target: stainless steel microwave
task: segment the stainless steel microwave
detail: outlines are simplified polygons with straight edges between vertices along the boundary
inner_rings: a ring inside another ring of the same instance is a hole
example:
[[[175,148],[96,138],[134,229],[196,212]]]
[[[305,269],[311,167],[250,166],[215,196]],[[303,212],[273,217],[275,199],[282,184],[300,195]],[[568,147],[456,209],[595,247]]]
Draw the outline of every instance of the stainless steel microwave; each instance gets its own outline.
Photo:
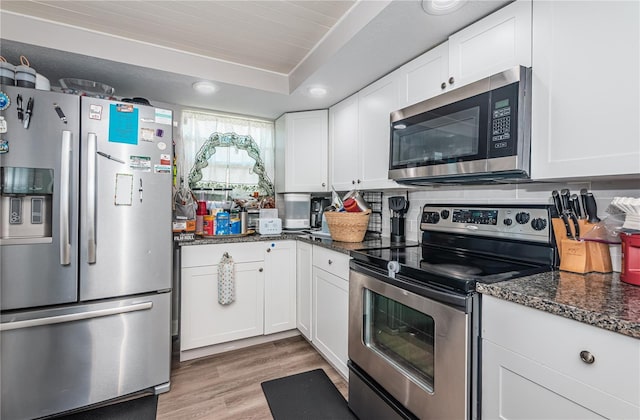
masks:
[[[529,179],[531,120],[531,69],[519,66],[391,113],[390,157],[389,162],[389,178],[400,183],[422,185],[438,183],[462,183],[517,182]]]

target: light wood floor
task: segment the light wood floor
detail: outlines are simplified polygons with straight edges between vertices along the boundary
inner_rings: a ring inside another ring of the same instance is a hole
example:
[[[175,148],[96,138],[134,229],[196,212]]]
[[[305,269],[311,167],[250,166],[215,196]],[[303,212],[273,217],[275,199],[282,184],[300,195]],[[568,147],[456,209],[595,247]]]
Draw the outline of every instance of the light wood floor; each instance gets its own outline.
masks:
[[[346,400],[347,396],[347,383],[319,354],[303,337],[298,336],[278,341],[180,363],[174,361],[171,374],[171,390],[159,397],[157,420],[168,419],[272,419],[271,414],[260,384],[264,381],[319,368],[323,368]]]

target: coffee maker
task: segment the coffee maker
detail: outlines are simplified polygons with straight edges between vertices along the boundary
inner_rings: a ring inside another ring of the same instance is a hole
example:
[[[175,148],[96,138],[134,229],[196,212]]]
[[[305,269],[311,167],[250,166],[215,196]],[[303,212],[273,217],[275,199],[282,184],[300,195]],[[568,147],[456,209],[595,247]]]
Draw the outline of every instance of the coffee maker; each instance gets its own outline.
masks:
[[[405,234],[405,215],[409,207],[408,197],[400,196],[389,197],[389,207],[391,215],[391,243],[404,243],[406,239]]]
[[[311,197],[310,216],[310,225],[312,229],[320,228],[322,227],[323,215],[324,209],[331,205],[331,200],[326,197]]]

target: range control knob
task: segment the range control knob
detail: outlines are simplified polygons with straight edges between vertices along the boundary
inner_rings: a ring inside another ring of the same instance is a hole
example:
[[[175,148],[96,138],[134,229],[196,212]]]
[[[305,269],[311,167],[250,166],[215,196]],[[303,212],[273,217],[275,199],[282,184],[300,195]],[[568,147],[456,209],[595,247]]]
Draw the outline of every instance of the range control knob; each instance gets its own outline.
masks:
[[[543,230],[546,228],[547,224],[547,220],[542,218],[536,218],[531,221],[531,225],[534,230],[539,231]]]
[[[442,211],[441,209],[440,215],[442,218],[443,219],[447,220],[450,214],[450,211],[445,209],[443,209]]]
[[[515,219],[517,223],[521,224],[525,224],[529,222],[530,218],[530,217],[529,213],[524,212],[520,212],[516,214]]]
[[[512,225],[513,221],[511,218],[507,218],[503,220],[504,225],[508,226]]]

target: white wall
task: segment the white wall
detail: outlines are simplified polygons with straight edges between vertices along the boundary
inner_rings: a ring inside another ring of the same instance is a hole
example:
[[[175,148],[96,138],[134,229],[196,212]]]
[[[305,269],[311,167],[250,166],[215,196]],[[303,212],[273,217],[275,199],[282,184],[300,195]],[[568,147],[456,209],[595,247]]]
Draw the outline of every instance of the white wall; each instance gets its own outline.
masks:
[[[390,236],[390,217],[388,205],[388,196],[403,195],[408,191],[410,204],[406,222],[406,235],[409,240],[419,240],[418,222],[422,207],[426,204],[472,204],[476,203],[489,204],[551,204],[551,191],[566,188],[577,194],[581,188],[586,188],[593,192],[597,202],[599,217],[603,219],[607,216],[606,210],[612,199],[617,196],[628,197],[640,197],[640,180],[626,180],[624,181],[607,181],[552,183],[527,183],[515,185],[477,186],[436,186],[405,189],[385,192],[383,200],[383,236]],[[614,271],[620,271],[620,245],[613,245],[610,247]]]

